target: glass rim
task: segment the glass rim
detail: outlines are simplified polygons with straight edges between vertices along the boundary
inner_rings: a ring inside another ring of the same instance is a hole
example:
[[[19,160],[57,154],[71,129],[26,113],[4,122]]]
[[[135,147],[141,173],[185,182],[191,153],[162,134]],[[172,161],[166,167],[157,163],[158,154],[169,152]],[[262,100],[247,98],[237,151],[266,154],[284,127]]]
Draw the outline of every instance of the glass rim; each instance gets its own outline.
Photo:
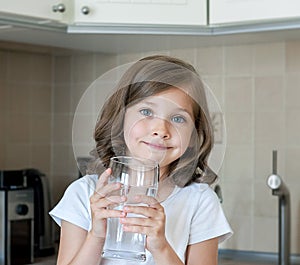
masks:
[[[126,155],[122,155],[120,156],[114,156],[110,158],[110,162],[115,162],[120,164],[129,165],[130,165],[130,162],[128,161],[137,161],[142,163],[141,165],[146,167],[151,168],[159,167],[159,163],[156,161],[152,159],[147,158],[143,158],[131,156]]]

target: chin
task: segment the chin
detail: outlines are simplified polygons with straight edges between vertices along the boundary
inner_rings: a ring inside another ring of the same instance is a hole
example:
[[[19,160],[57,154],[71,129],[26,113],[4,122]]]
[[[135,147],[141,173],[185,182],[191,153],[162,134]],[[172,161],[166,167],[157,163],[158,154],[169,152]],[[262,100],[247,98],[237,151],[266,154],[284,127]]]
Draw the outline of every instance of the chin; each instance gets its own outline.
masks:
[[[139,157],[139,158],[148,159],[158,162],[159,166],[161,163],[164,159],[164,157],[159,156],[155,154],[147,152],[140,152],[138,153],[132,153],[132,156]]]

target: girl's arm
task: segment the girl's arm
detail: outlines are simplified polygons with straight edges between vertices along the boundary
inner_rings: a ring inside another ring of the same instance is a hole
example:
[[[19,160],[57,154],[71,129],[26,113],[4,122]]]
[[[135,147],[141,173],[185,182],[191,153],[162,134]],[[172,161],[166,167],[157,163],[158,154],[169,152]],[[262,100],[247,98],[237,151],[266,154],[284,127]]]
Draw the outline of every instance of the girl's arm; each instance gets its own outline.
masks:
[[[186,260],[185,265],[218,265],[218,238],[214,238],[209,240],[191,245],[188,246],[186,256]],[[169,244],[167,247],[156,254],[155,260],[157,265],[177,265],[181,265],[183,264]]]
[[[186,265],[217,265],[218,263],[218,237],[211,239],[198,243],[191,245],[188,246],[186,256]]]
[[[89,232],[69,222],[62,220],[61,225],[61,231],[60,242],[57,265],[80,265],[84,264],[95,265],[99,265],[101,259],[101,255],[104,244],[106,233],[106,219],[110,217],[120,218],[126,215],[120,211],[111,209],[108,206],[123,202],[126,198],[118,196],[110,196],[111,192],[120,189],[120,183],[114,184],[115,183],[107,184],[108,177],[111,173],[111,169],[107,169],[100,177],[97,183],[94,194],[90,198],[90,205],[92,216],[92,230]]]
[[[80,265],[84,264],[95,265],[100,263],[101,259],[101,253],[104,243],[104,238],[94,236],[91,232],[89,233],[85,230],[77,226],[66,221],[62,220],[61,227],[61,232],[57,264],[58,265],[76,264]]]

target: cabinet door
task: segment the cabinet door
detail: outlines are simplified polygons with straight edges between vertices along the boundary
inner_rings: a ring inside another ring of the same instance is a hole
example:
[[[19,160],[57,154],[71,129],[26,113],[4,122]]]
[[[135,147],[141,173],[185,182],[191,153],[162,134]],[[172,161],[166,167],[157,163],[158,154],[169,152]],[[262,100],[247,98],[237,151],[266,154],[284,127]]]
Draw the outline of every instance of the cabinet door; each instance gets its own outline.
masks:
[[[62,21],[66,20],[65,14],[68,8],[66,0],[29,0],[25,1],[15,0],[0,0],[0,11],[2,15],[11,16],[18,16],[35,18],[40,19],[47,19],[51,20]],[[63,12],[60,8],[59,4],[64,5],[65,9]],[[54,6],[58,8],[57,12],[54,12],[53,10]]]
[[[270,19],[282,19],[300,17],[300,0],[210,0],[209,17],[209,24],[231,23],[246,22],[251,22]]]
[[[87,1],[81,0],[75,0],[74,23],[97,23],[120,24],[129,23],[127,24],[178,25],[207,25],[207,11],[206,0],[91,0]],[[84,14],[83,8],[88,8],[84,10],[89,14]]]

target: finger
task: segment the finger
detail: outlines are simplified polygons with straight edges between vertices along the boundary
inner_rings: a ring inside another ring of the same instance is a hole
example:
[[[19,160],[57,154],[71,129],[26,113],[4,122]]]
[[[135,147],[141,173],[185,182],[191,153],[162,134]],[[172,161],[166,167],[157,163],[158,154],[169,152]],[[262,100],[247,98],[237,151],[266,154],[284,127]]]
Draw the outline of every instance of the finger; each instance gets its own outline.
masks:
[[[126,215],[127,214],[119,210],[111,210],[102,208],[101,210],[94,212],[94,216],[96,219],[100,219],[115,218],[124,218]]]
[[[111,204],[117,204],[124,203],[126,200],[127,199],[126,196],[111,196],[103,198],[108,201]]]
[[[95,190],[94,193],[94,198],[95,200],[99,200],[99,199],[108,197],[112,195],[121,195],[120,192],[117,191],[120,190],[122,185],[120,184],[122,183],[111,183],[106,185],[101,188]]]
[[[110,209],[114,209],[123,210],[123,206],[127,199],[125,196],[109,196],[111,197],[106,197],[102,199],[103,205],[99,205],[99,208],[101,208],[105,207]]]
[[[140,195],[136,195],[135,198],[136,203],[144,203],[150,206],[150,207],[158,209],[162,209],[163,208],[159,202],[153,197],[152,196]]]
[[[112,172],[111,168],[108,168],[102,173],[98,180],[96,184],[95,193],[99,195],[95,197],[97,198],[97,199],[105,197],[114,191],[118,190],[123,186],[121,185],[123,184],[114,182],[115,183],[109,183],[108,185],[108,179]]]
[[[117,192],[116,191],[120,190],[122,186],[122,184],[118,182],[114,182],[116,183],[111,183],[107,184],[104,186],[100,188],[95,190],[95,194],[96,193],[101,197],[107,197],[109,195],[117,195],[115,194],[121,195],[120,192],[115,193]]]
[[[142,234],[147,235],[145,236],[149,236],[151,233],[151,229],[149,229],[149,227],[142,226],[136,225],[123,225],[123,230],[127,232]]]
[[[129,218],[134,217],[142,217],[155,220],[164,220],[164,212],[163,208],[160,210],[147,206],[132,206],[126,205],[123,209],[123,211],[127,214]]]
[[[109,168],[105,170],[100,176],[98,180],[96,185],[96,189],[99,189],[107,184],[109,176],[110,176],[112,172],[113,171]]]
[[[95,196],[93,196],[90,198],[90,202],[91,206],[94,210],[98,210],[102,208],[117,209],[121,210],[123,207],[125,200],[126,202],[126,197],[124,196],[116,196],[104,197],[100,199],[95,198]]]
[[[102,197],[105,197],[105,194],[102,194],[101,189],[107,185],[109,176],[110,176],[111,172],[112,172],[110,168],[108,168],[101,174],[96,184],[96,186],[94,192],[94,193],[99,195],[95,195],[95,197],[96,200]]]
[[[150,218],[137,217],[133,217],[127,216],[127,213],[124,213],[124,217],[120,219],[120,223],[127,226],[137,226],[152,227],[154,223],[153,222]]]

